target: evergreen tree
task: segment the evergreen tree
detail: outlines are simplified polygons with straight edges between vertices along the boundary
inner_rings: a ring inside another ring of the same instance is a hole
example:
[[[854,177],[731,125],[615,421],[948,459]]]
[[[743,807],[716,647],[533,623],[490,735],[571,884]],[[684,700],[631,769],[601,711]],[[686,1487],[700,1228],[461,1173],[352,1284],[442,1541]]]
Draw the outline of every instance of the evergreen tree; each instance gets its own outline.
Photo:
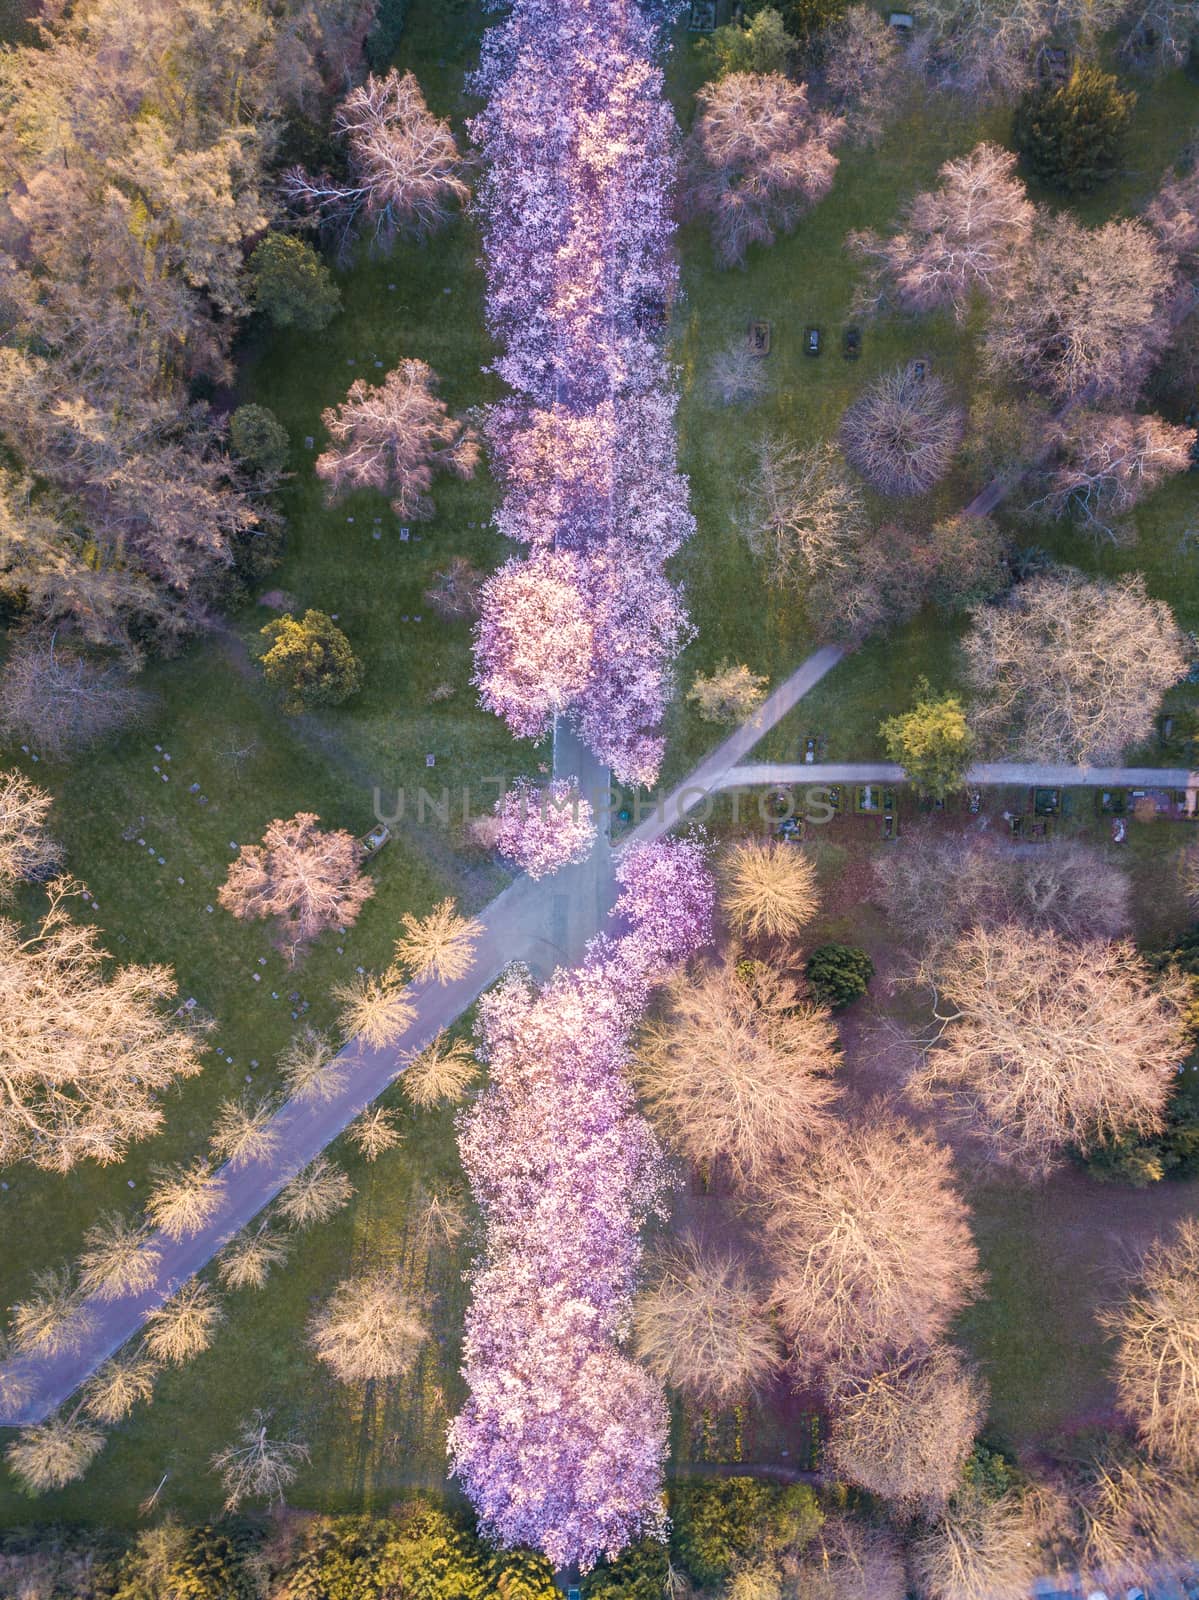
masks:
[[[810,990],[817,1001],[835,1010],[846,1006],[866,992],[867,986],[874,973],[873,963],[865,951],[834,942],[817,947],[807,961],[806,973]]]
[[[1058,86],[1046,82],[1027,94],[1016,112],[1013,138],[1030,173],[1042,183],[1067,192],[1089,192],[1111,177],[1118,169],[1137,96],[1133,91],[1121,91],[1117,78],[1092,66],[1077,66],[1067,82]]]
[[[340,704],[362,685],[362,669],[344,633],[325,612],[309,609],[301,620],[288,613],[264,626],[260,632],[271,644],[261,660],[267,682],[282,694],[282,709],[292,716],[318,706]]]
[[[973,741],[961,700],[952,694],[935,700],[929,682],[923,678],[918,682],[916,702],[910,711],[884,721],[879,728],[889,758],[901,764],[909,777],[925,795],[938,800],[959,787],[972,758]]]
[[[341,306],[340,293],[328,269],[310,244],[291,235],[269,232],[251,255],[249,265],[255,308],[279,328],[295,328],[302,331],[319,332],[327,326]]]

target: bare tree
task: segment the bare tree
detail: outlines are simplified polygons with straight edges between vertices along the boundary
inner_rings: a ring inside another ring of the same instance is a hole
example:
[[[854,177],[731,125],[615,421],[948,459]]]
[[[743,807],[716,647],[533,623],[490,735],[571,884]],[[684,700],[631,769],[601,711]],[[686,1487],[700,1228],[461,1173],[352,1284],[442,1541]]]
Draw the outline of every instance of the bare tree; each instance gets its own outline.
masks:
[[[447,471],[463,481],[472,477],[481,455],[474,430],[451,417],[444,402],[436,396],[437,377],[427,363],[411,358],[402,360],[378,386],[356,379],[340,406],[322,412],[322,421],[333,441],[332,447],[316,458],[315,473],[326,482],[331,501],[355,490],[372,489],[391,496],[392,510],[403,520],[428,520],[435,513],[430,491],[436,471]]]
[[[214,1454],[211,1460],[211,1469],[221,1477],[226,1495],[223,1509],[228,1513],[235,1512],[247,1499],[264,1500],[270,1505],[282,1505],[285,1491],[295,1479],[301,1467],[310,1460],[310,1452],[307,1446],[295,1440],[279,1440],[268,1437],[269,1413],[257,1409],[239,1426],[235,1443]]]
[[[319,1156],[285,1186],[277,1202],[281,1215],[292,1228],[301,1229],[327,1220],[351,1201],[354,1190],[347,1174],[324,1156]]]
[[[395,1124],[395,1113],[383,1107],[375,1107],[363,1113],[352,1123],[347,1131],[350,1139],[367,1162],[373,1162],[381,1155],[404,1144],[404,1135]]]
[[[150,1400],[159,1369],[155,1362],[135,1353],[129,1356],[113,1358],[100,1367],[85,1389],[83,1406],[97,1422],[107,1426],[123,1421],[137,1404]]]
[[[36,1392],[36,1384],[29,1364],[21,1359],[12,1341],[0,1330],[0,1421],[7,1423],[20,1414],[33,1398]]]
[[[835,446],[825,443],[802,449],[775,435],[764,435],[757,446],[755,475],[743,486],[744,505],[738,522],[752,552],[764,562],[770,583],[805,590],[814,578],[857,573],[857,550],[868,527],[862,494],[850,477]]]
[[[1040,1176],[1053,1169],[1071,1146],[1085,1151],[1127,1135],[1148,1135],[1158,1129],[1173,1079],[1187,1048],[1184,1014],[1190,982],[1174,972],[1155,978],[1130,943],[1074,945],[1055,934],[1008,925],[967,930],[937,961],[935,1013],[940,1031],[910,1089],[920,1098],[937,1100],[983,1140],[994,1158]]]
[[[50,759],[63,760],[135,722],[145,714],[150,699],[132,685],[126,671],[115,665],[98,663],[42,633],[29,633],[15,643],[0,676],[0,734],[9,742],[26,742]]]
[[[752,351],[746,338],[736,338],[712,358],[708,381],[709,391],[715,402],[723,406],[738,406],[752,404],[762,399],[769,387],[765,367],[761,358]]]
[[[1188,470],[1194,437],[1193,430],[1167,423],[1158,416],[1076,410],[1049,432],[1056,455],[1026,508],[1031,514],[1042,513],[1056,519],[1071,517],[1085,533],[1099,541],[1125,546],[1136,541],[1136,527],[1126,519],[1135,506],[1171,475]]]
[[[913,1355],[869,1377],[849,1379],[837,1385],[825,1454],[837,1474],[905,1510],[940,1511],[961,1482],[965,1463],[986,1413],[987,1386],[952,1347],[940,1344],[923,1354]]]
[[[890,27],[874,9],[855,3],[825,29],[818,50],[823,60],[823,88],[831,107],[844,119],[848,140],[857,145],[873,144],[879,139],[900,95],[907,70],[895,28]]]
[[[223,1315],[221,1306],[208,1286],[193,1277],[162,1305],[147,1314],[144,1341],[149,1354],[156,1360],[181,1365],[209,1348]]]
[[[170,1239],[177,1240],[200,1231],[218,1209],[225,1192],[225,1181],[214,1172],[206,1159],[198,1157],[188,1163],[155,1166],[155,1179],[145,1206],[149,1221]]]
[[[404,1290],[395,1272],[386,1270],[340,1281],[330,1298],[309,1322],[309,1335],[317,1357],[326,1363],[341,1382],[350,1383],[385,1379],[409,1372],[429,1332],[416,1304]]]
[[[428,1046],[410,1061],[404,1070],[400,1082],[405,1093],[417,1109],[430,1109],[440,1104],[459,1102],[479,1077],[479,1064],[469,1043],[461,1039],[452,1039],[442,1030]]]
[[[80,1288],[84,1295],[110,1300],[143,1293],[155,1283],[162,1251],[149,1244],[145,1224],[133,1222],[118,1213],[109,1213],[100,1217],[85,1233],[83,1250],[79,1258]]]
[[[435,571],[429,587],[424,593],[424,598],[436,615],[447,621],[463,622],[477,620],[480,608],[479,594],[485,577],[465,558],[457,555],[446,566]]]
[[[445,899],[423,918],[407,912],[402,918],[403,934],[395,941],[396,964],[407,969],[415,979],[429,979],[443,984],[463,979],[474,966],[474,948],[484,929],[479,920],[459,915],[454,899]]]
[[[16,883],[24,881],[43,881],[57,875],[61,868],[63,853],[61,845],[47,835],[45,829],[46,817],[52,803],[51,796],[30,782],[16,769],[0,774],[0,899],[7,899]]]
[[[1092,580],[1069,568],[1049,570],[1017,586],[1002,604],[973,608],[971,630],[963,642],[968,675],[976,696],[971,721],[983,744],[1020,755],[1020,759],[1087,764],[1119,761],[1124,751],[1149,737],[1163,693],[1184,675],[1187,665],[1182,638],[1168,605],[1147,595],[1142,577],[1132,574],[1114,581]]]
[[[699,715],[705,721],[733,725],[746,721],[765,697],[769,678],[752,673],[747,665],[731,663],[727,658],[719,663],[711,675],[697,674],[685,699],[695,704]]]
[[[939,170],[940,185],[934,190],[921,192],[903,210],[899,231],[884,239],[870,231],[851,234],[847,242],[851,250],[870,264],[866,283],[859,291],[859,309],[875,312],[890,306],[912,314],[950,308],[959,320],[965,319],[976,293],[989,298],[1008,286],[1032,235],[1034,209],[1016,172],[1016,155],[985,141],[965,156],[946,161]]]
[[[1042,47],[1051,42],[1075,52],[1090,52],[1103,32],[1118,20],[1128,0],[931,0],[921,13],[924,37],[917,46],[925,53],[934,81],[972,100],[989,98],[1008,99],[1033,83]]]
[[[361,873],[363,847],[345,830],[320,831],[315,813],[298,813],[289,820],[276,819],[267,825],[262,844],[241,847],[218,894],[220,904],[241,920],[276,918],[281,940],[293,963],[303,946],[330,926],[345,927],[353,924],[366,900],[374,894],[374,883]]]
[[[1085,395],[1088,400],[1126,404],[1134,402],[1153,364],[1170,337],[1166,310],[1173,280],[1173,265],[1146,224],[1125,218],[1088,230],[1067,213],[1058,213],[1035,234],[1018,272],[1012,275],[996,305],[986,336],[986,357],[992,369],[1010,379],[1024,381],[1058,401]]]
[[[806,1149],[828,1126],[830,1108],[839,1092],[831,1076],[839,1062],[838,1032],[827,1009],[801,1001],[794,985],[770,967],[756,963],[745,976],[734,967],[709,968],[677,980],[670,989],[662,1015],[642,1031],[635,1074],[649,1114],[670,1141],[695,1165],[724,1162],[738,1186],[753,1187],[794,1151]]]
[[[455,208],[470,196],[463,165],[449,123],[430,114],[414,74],[393,69],[381,78],[372,74],[344,98],[333,116],[334,133],[345,137],[350,177],[343,181],[325,173],[314,178],[298,167],[283,174],[283,188],[292,204],[313,214],[336,229],[344,250],[353,236],[369,231],[374,245],[386,250],[399,238],[426,239],[448,223]]]
[[[174,994],[174,974],[166,967],[125,966],[105,971],[107,953],[99,946],[97,930],[72,924],[67,909],[79,886],[60,878],[50,888],[48,909],[29,933],[10,920],[0,924],[0,1164],[19,1160],[63,1173],[85,1158],[108,1163],[122,1158],[129,1144],[156,1131],[163,1119],[158,1096],[178,1079],[200,1071],[200,1052],[193,1034],[175,1025],[162,1007]]]
[[[33,1292],[12,1307],[11,1320],[13,1344],[23,1353],[51,1357],[77,1350],[91,1328],[91,1317],[81,1305],[77,1288],[69,1269],[48,1268],[35,1272]]]
[[[6,1460],[25,1493],[35,1495],[58,1489],[83,1476],[105,1443],[105,1435],[98,1429],[84,1421],[76,1413],[70,1417],[55,1416],[42,1424],[22,1429],[5,1451]]]
[[[1025,1600],[1041,1570],[1038,1544],[1022,1497],[1010,1492],[992,1498],[972,1488],[955,1492],[939,1518],[912,1543],[910,1557],[920,1600]]]
[[[1119,1440],[1109,1440],[1089,1459],[1061,1475],[1056,1486],[1068,1562],[1086,1582],[1122,1588],[1127,1584],[1145,1585],[1190,1562],[1199,1536],[1199,1503],[1195,1495],[1193,1474],[1159,1461],[1150,1461],[1121,1447]]]
[[[827,1517],[818,1533],[798,1558],[797,1569],[791,1581],[794,1600],[907,1600],[907,1578],[900,1546],[891,1531],[843,1513]]]
[[[829,191],[838,162],[831,149],[842,129],[841,121],[809,106],[805,87],[776,72],[764,74],[736,72],[703,86],[697,93],[697,115],[684,150],[683,181],[689,206],[710,218],[715,255],[722,267],[743,264],[749,244],[771,244],[779,234],[791,232],[805,213]]]
[[[410,1026],[416,1015],[415,1006],[397,974],[389,973],[379,977],[362,974],[334,987],[333,995],[340,1003],[339,1024],[346,1039],[357,1038],[373,1051],[392,1047]]]
[[[968,1225],[968,1210],[954,1185],[951,1152],[908,1124],[874,1107],[867,1122],[841,1129],[788,1169],[770,1193],[767,1224],[775,1270],[774,1298],[783,1327],[794,1344],[793,1361],[805,1373],[834,1362],[847,1373],[869,1374],[894,1351],[928,1349],[938,1342],[960,1309],[977,1294],[980,1283],[977,1254]]]
[[[263,1224],[253,1231],[241,1234],[227,1247],[218,1260],[217,1269],[222,1284],[226,1289],[263,1288],[272,1269],[284,1261],[288,1252],[288,1241]]]
[[[918,953],[931,952],[974,926],[994,927],[1016,921],[1034,930],[1050,930],[1075,941],[1112,939],[1127,933],[1131,924],[1130,879],[1100,848],[1059,836],[1048,841],[1034,853],[1021,852],[983,834],[946,834],[930,827],[907,830],[901,842],[873,865],[879,903]]]
[[[1139,70],[1160,74],[1186,66],[1199,48],[1199,26],[1191,0],[1135,0],[1126,9],[1125,33],[1120,46],[1121,55]]]
[[[426,1196],[417,1208],[417,1234],[427,1253],[439,1247],[453,1250],[467,1230],[469,1219],[461,1200],[452,1193],[427,1193],[422,1189],[417,1192]]]
[[[269,1161],[278,1149],[280,1135],[275,1114],[276,1108],[271,1100],[263,1098],[254,1103],[247,1095],[236,1101],[226,1099],[218,1108],[210,1143],[215,1158],[236,1168],[255,1162]]]
[[[1189,169],[1181,172],[1173,168],[1167,172],[1157,194],[1145,210],[1145,220],[1152,229],[1162,249],[1168,257],[1177,263],[1183,274],[1192,275],[1199,264],[1199,161],[1192,159]],[[1164,10],[1173,0],[1160,0]]]
[[[348,1075],[348,1067],[345,1059],[337,1055],[332,1041],[323,1033],[307,1026],[294,1036],[279,1058],[280,1072],[291,1096],[300,1101],[329,1101],[335,1098],[344,1086]]]
[[[792,939],[813,919],[820,905],[815,869],[810,857],[794,846],[773,840],[747,839],[727,847],[719,861],[720,907],[732,927],[748,939]]]
[[[1132,1292],[1118,1305],[1100,1316],[1116,1340],[1115,1373],[1121,1408],[1137,1428],[1140,1438],[1152,1454],[1189,1471],[1199,1465],[1199,1223],[1189,1217],[1181,1222],[1172,1238],[1156,1241],[1143,1256]]]
[[[966,429],[964,411],[953,403],[942,381],[933,374],[918,378],[911,367],[880,376],[843,414],[840,433],[846,457],[878,491],[892,495],[912,495],[926,492],[946,474]]]
[[[731,1253],[706,1248],[689,1237],[660,1258],[652,1286],[643,1292],[635,1306],[633,1323],[636,1354],[658,1380],[679,1389],[698,1404],[723,1409],[753,1393],[773,1377],[781,1365],[781,1351],[762,1296],[752,1286],[739,1259]]]

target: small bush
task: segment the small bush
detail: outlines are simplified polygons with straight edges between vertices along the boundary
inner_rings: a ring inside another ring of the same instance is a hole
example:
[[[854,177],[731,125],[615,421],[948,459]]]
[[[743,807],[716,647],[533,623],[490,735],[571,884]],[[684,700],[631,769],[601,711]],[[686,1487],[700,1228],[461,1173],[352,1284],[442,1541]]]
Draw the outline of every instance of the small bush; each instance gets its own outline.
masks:
[[[809,986],[814,999],[834,1010],[843,1008],[865,993],[875,970],[871,959],[865,951],[838,943],[831,943],[814,949],[805,968]]]
[[[319,706],[340,704],[361,687],[363,673],[346,635],[325,612],[309,609],[301,620],[287,614],[265,625],[260,632],[271,644],[261,660],[266,681],[281,694],[283,711],[292,716]]]
[[[269,477],[281,472],[286,464],[290,442],[288,434],[273,412],[267,408],[256,404],[238,406],[230,418],[229,437],[233,453],[253,472]]]

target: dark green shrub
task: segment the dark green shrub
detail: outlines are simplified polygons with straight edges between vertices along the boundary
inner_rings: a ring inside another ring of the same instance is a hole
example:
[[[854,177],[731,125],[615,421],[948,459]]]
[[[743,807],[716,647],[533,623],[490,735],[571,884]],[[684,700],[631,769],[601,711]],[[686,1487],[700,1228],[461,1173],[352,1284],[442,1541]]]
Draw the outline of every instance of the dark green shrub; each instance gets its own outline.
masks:
[[[665,1545],[655,1540],[644,1540],[622,1553],[616,1561],[600,1565],[583,1580],[582,1589],[585,1600],[660,1600],[665,1593],[668,1574],[668,1557]]]
[[[250,258],[249,267],[255,308],[277,327],[315,332],[324,330],[341,307],[340,293],[328,269],[310,244],[294,236],[270,232],[255,249]]]
[[[1045,185],[1069,192],[1087,192],[1113,176],[1119,167],[1137,96],[1134,91],[1122,91],[1116,78],[1095,67],[1078,66],[1064,85],[1043,84],[1026,95],[1016,112],[1013,136],[1028,171]]]
[[[289,436],[271,409],[255,404],[246,404],[238,407],[232,414],[229,425],[229,438],[232,451],[252,472],[266,476],[272,476],[280,472],[286,464],[289,447]]]
[[[810,989],[816,1000],[832,1009],[840,1009],[864,994],[875,970],[872,961],[865,951],[837,943],[831,943],[814,949],[807,962],[806,973]]]

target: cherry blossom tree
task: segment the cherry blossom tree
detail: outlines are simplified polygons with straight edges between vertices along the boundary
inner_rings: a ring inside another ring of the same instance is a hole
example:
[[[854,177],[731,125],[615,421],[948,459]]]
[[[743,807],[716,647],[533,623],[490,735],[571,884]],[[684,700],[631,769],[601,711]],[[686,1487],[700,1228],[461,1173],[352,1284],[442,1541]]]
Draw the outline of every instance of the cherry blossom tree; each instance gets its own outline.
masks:
[[[617,1348],[629,1317],[640,1254],[638,1228],[660,1201],[664,1176],[657,1142],[635,1106],[624,1070],[630,1034],[654,984],[710,937],[712,890],[699,844],[666,840],[628,853],[618,869],[621,889],[615,910],[620,936],[595,941],[583,968],[558,970],[538,994],[525,974],[516,970],[482,999],[478,1027],[489,1087],[458,1125],[461,1158],[486,1224],[484,1246],[472,1273],[463,1367],[470,1397],[449,1428],[450,1459],[487,1535],[504,1544],[526,1543],[542,1550],[555,1565],[586,1565],[663,1526],[660,1487],[667,1435],[666,1403],[654,1380]]]
[[[518,781],[496,804],[496,849],[535,880],[565,866],[585,860],[597,836],[590,803],[579,793],[575,780],[562,778],[540,786]]]
[[[749,244],[772,244],[778,235],[792,232],[803,215],[830,190],[837,163],[831,147],[843,129],[841,121],[809,106],[806,87],[777,72],[762,74],[736,72],[704,86],[697,93],[697,114],[685,152],[685,180],[688,203],[695,211],[710,218],[717,261],[724,267],[743,264]]]
[[[334,444],[317,458],[314,471],[326,484],[331,502],[355,490],[370,489],[390,495],[392,509],[401,520],[428,520],[435,513],[430,491],[436,471],[448,472],[462,480],[471,478],[479,461],[479,444],[473,429],[451,417],[445,404],[436,394],[437,377],[425,361],[409,358],[400,361],[377,386],[357,378],[339,406],[326,409],[321,418]]]
[[[240,920],[275,918],[283,945],[294,962],[305,945],[330,926],[349,926],[355,921],[364,902],[374,894],[374,882],[361,874],[362,848],[346,830],[321,831],[316,813],[299,813],[289,820],[275,819],[267,827],[261,844],[241,847],[217,896],[221,904]]]
[[[448,122],[431,115],[414,74],[393,68],[381,78],[371,74],[345,97],[333,115],[333,132],[344,140],[350,175],[342,180],[325,173],[315,177],[296,166],[283,173],[283,189],[292,204],[314,216],[337,233],[344,253],[353,237],[368,233],[374,246],[386,251],[401,237],[423,240],[446,225],[454,209],[470,196],[464,166]]]
[[[474,86],[487,101],[471,129],[486,161],[478,199],[485,248],[488,320],[501,352],[494,366],[514,393],[491,412],[486,426],[492,459],[504,493],[496,525],[533,551],[529,574],[512,562],[491,580],[474,644],[482,704],[505,718],[518,736],[539,737],[553,716],[568,710],[585,740],[622,782],[653,783],[663,751],[657,727],[671,689],[667,666],[686,640],[686,617],[661,567],[692,531],[684,481],[676,471],[670,379],[653,332],[665,316],[678,277],[672,251],[673,124],[658,64],[656,22],[632,0],[605,0],[584,12],[563,13],[542,0],[522,0],[486,35]]]

